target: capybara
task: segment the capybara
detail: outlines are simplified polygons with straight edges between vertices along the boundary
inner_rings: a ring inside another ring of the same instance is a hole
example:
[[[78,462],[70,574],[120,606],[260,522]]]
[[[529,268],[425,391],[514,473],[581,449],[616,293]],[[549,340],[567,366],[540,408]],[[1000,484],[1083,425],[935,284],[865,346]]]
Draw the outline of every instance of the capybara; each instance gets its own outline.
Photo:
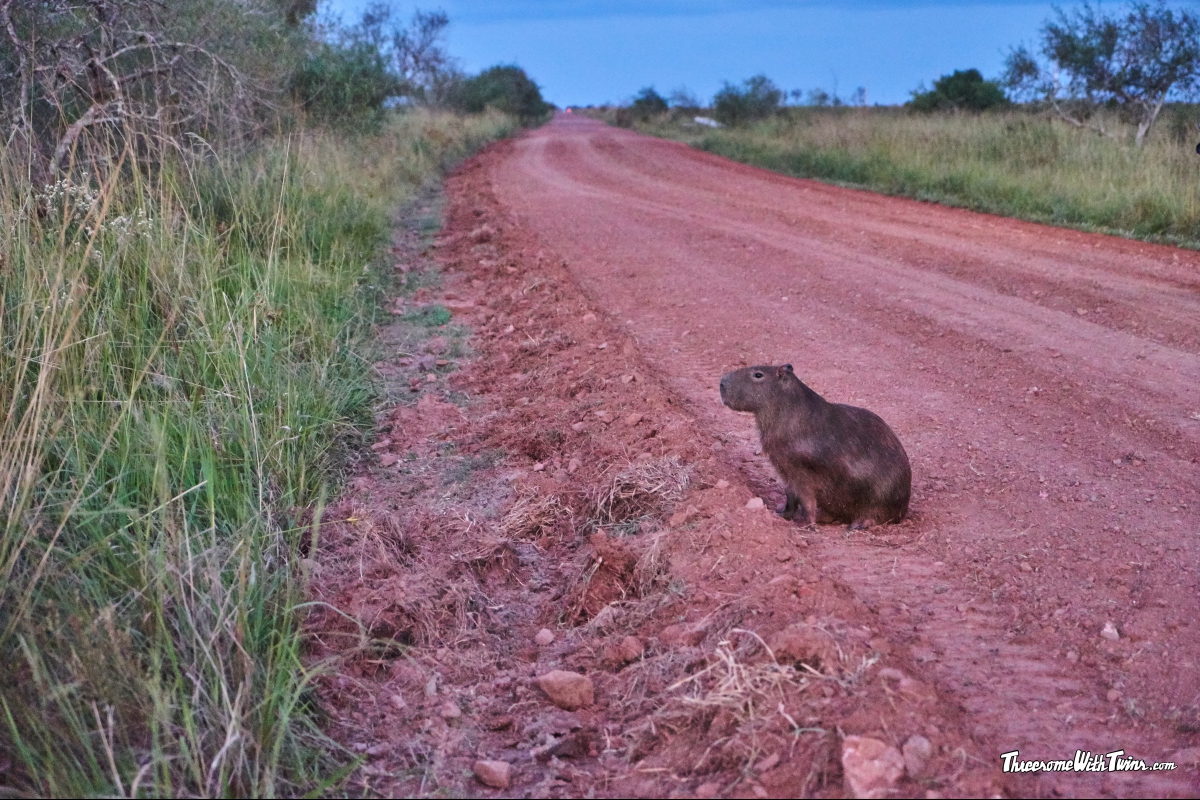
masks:
[[[786,485],[786,503],[780,513],[805,525],[815,522],[849,522],[851,530],[902,520],[908,511],[912,474],[907,454],[895,433],[880,417],[866,409],[828,402],[797,378],[790,363],[779,366],[752,366],[728,372],[719,382],[723,403],[735,411],[754,412],[763,449]]]

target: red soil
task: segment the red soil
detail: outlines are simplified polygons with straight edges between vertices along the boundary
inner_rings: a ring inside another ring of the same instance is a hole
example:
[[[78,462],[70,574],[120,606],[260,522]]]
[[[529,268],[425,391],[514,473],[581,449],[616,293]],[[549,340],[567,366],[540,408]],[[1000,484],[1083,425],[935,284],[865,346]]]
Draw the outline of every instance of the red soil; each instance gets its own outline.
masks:
[[[371,470],[330,517],[315,593],[359,619],[372,636],[413,646],[351,659],[322,691],[343,739],[373,755],[359,777],[374,792],[492,793],[469,776],[475,757],[513,763],[512,795],[840,795],[840,735],[862,734],[899,746],[913,733],[930,738],[936,756],[918,779],[902,778],[894,793],[1184,796],[1196,794],[1200,693],[1197,578],[1200,433],[1200,254],[1064,230],[786,178],[580,118],[560,118],[541,130],[492,148],[450,179],[443,291],[473,330],[477,355],[450,378],[429,385],[420,404],[395,411],[389,448],[412,459],[414,474]],[[785,362],[828,400],[866,406],[884,418],[904,441],[914,468],[911,519],[851,535],[841,525],[804,529],[744,505],[756,494],[771,508],[782,498],[749,418],[721,406],[715,386],[722,373],[741,364]],[[677,463],[692,471],[688,489],[651,506],[638,529],[594,535],[596,497],[625,465]],[[770,674],[771,659],[754,636],[817,665],[822,678],[803,671],[762,693],[750,715],[679,698],[720,670],[722,654]],[[1069,759],[1079,749],[1181,763],[1175,772],[1001,775],[999,754],[1018,749],[1022,759]],[[532,679],[554,668],[589,673],[598,688],[595,706],[576,713],[554,709]],[[522,542],[509,514],[520,499],[552,497],[564,508]],[[446,489],[449,463],[441,440],[471,454],[502,447],[506,455]],[[328,612],[314,623],[326,652],[346,651],[344,618]],[[647,651],[629,664],[616,649],[626,634],[639,637]],[[531,644],[540,627],[556,628],[555,645]],[[421,689],[436,672],[447,687],[426,697]],[[828,633],[827,651],[805,639],[818,629]],[[1115,642],[1100,636],[1109,621],[1120,633]],[[449,697],[462,713],[441,714]]]

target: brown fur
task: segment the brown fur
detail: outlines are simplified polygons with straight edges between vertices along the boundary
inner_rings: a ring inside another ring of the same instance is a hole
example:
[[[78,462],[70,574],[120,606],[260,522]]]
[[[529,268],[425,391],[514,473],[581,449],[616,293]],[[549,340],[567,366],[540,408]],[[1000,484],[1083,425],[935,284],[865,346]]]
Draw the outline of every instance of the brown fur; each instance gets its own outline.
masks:
[[[907,513],[911,488],[911,467],[906,453],[896,434],[879,416],[865,409],[827,402],[796,377],[791,365],[746,367],[725,374],[720,381],[721,400],[732,410],[754,412],[764,450],[786,486],[787,501],[780,513],[805,525],[815,522],[848,522],[853,530],[902,520]]]

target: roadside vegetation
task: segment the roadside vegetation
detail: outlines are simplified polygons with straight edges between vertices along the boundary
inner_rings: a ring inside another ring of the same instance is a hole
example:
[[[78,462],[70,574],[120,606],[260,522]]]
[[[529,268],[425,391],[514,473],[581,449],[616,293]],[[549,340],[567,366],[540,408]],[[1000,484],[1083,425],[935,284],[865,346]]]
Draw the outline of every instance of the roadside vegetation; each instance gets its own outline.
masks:
[[[639,125],[639,130],[675,139],[732,159],[788,174],[1041,222],[1114,232],[1125,235],[1200,247],[1200,160],[1195,151],[1194,130],[1200,111],[1189,105],[1166,110],[1155,135],[1141,148],[1132,145],[1134,131],[1113,114],[1101,116],[1120,137],[1102,137],[1062,122],[1046,112],[1018,110],[980,114],[922,113],[887,108],[793,109],[752,125],[712,130],[685,119],[666,116]]]
[[[459,159],[517,128],[517,118],[489,107],[467,117],[447,103],[426,102],[437,78],[456,83],[435,37],[424,36],[424,67],[400,71],[396,45],[421,39],[425,18],[387,29],[391,48],[363,49],[369,17],[358,28],[323,30],[310,21],[314,3],[244,0],[179,5],[129,0],[83,6],[65,1],[31,4],[0,0],[0,20],[8,38],[0,56],[5,144],[0,150],[0,487],[0,793],[24,796],[273,795],[312,792],[335,785],[347,760],[323,735],[300,628],[324,499],[335,488],[375,410],[369,339],[390,264],[383,261],[396,208]],[[330,126],[340,117],[369,121],[364,134]],[[372,75],[391,82],[388,92],[368,85]]]
[[[1007,58],[1005,74],[988,80],[976,69],[956,70],[935,80],[932,88],[918,87],[904,107],[867,107],[864,87],[847,100],[823,90],[783,92],[765,76],[755,76],[738,85],[726,83],[705,109],[672,102],[666,109],[644,103],[646,89],[625,109],[602,113],[609,121],[680,141],[729,158],[789,174],[1032,220],[1200,247],[1200,157],[1196,154],[1200,108],[1192,104],[1200,85],[1200,22],[1192,11],[1159,3],[1133,3],[1120,12],[1090,5],[1057,12],[1043,27],[1038,48],[1015,47]]]

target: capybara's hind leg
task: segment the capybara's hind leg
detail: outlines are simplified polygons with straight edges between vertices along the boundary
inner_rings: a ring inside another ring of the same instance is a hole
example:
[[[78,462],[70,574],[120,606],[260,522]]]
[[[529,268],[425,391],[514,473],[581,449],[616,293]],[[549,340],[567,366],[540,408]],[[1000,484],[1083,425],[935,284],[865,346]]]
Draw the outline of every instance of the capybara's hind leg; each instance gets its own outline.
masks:
[[[809,495],[800,493],[788,488],[786,492],[786,502],[779,513],[786,519],[794,521],[803,526],[815,523],[817,519],[817,506],[815,495]]]

